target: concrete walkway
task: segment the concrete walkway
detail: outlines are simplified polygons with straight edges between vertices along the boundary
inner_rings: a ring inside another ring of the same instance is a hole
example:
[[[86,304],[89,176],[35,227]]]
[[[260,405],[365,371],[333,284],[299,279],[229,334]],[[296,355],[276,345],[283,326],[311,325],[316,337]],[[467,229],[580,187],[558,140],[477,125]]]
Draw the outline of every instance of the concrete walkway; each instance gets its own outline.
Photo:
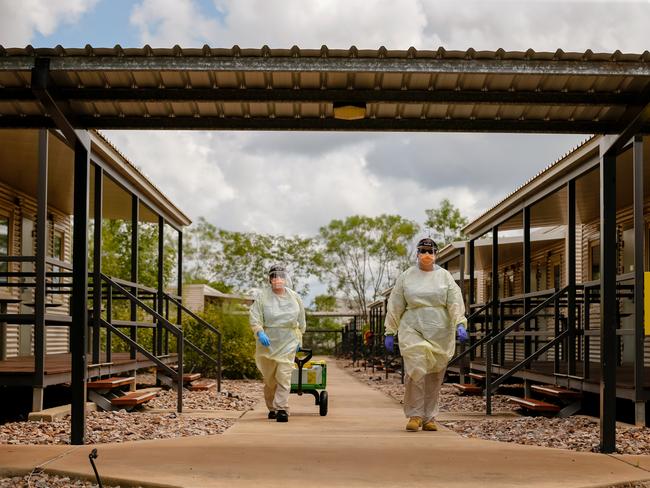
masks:
[[[287,425],[267,420],[262,403],[254,410],[246,414],[226,434],[206,437],[134,442],[123,444],[99,445],[97,465],[104,481],[123,485],[203,487],[282,487],[306,485],[313,487],[439,486],[444,487],[574,487],[605,486],[626,481],[650,479],[650,456],[612,456],[524,446],[462,438],[449,431],[408,433],[403,430],[405,423],[400,406],[393,400],[359,382],[330,362],[328,371],[330,414],[321,418],[311,396],[291,396],[292,415]],[[58,457],[45,466],[46,472],[87,477],[92,475],[87,456],[93,446],[1,446],[0,451],[0,470],[16,473],[28,471],[37,465]]]

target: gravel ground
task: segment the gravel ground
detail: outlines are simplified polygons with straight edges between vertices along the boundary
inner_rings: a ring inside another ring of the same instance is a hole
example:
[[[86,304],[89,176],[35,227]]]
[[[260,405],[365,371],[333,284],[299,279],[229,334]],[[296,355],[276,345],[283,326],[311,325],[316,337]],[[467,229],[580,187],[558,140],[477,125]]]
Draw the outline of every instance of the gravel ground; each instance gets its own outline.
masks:
[[[65,477],[50,475],[43,473],[36,473],[20,477],[0,478],[0,488],[95,488],[99,485],[88,481],[78,480]],[[120,486],[109,485],[103,484],[104,488],[120,488]]]
[[[220,434],[234,424],[235,420],[219,418],[206,418],[199,416],[179,416],[175,413],[129,412],[120,410],[111,412],[90,412],[87,417],[87,443],[116,443],[137,440],[144,440]],[[222,391],[184,392],[184,407],[188,410],[228,410],[243,411],[250,410],[262,397],[262,383],[258,381],[225,380],[222,384]],[[13,422],[0,425],[0,444],[69,444],[70,426],[69,416],[63,419],[52,422]],[[156,399],[148,402],[147,407],[161,409],[176,409],[176,392],[162,390]]]
[[[188,409],[207,410],[231,410],[246,411],[251,409],[263,396],[263,385],[261,381],[238,380],[222,380],[222,392],[217,392],[216,388],[206,391],[183,391],[183,406]],[[175,409],[177,401],[176,390],[162,390],[155,399],[147,403],[148,407],[159,409]]]
[[[129,441],[221,434],[235,422],[231,419],[179,416],[175,413],[155,414],[120,410],[111,412],[90,412],[87,416],[87,434],[86,438],[88,443],[119,443]],[[0,444],[68,444],[70,436],[70,419],[68,415],[63,419],[51,422],[37,422],[33,421],[8,423],[0,426]]]
[[[448,422],[442,422],[445,426],[466,437],[537,446],[567,449],[576,451],[599,452],[599,419],[580,415],[576,415],[566,419],[539,417],[522,417],[505,420],[452,421]],[[624,454],[646,455],[650,454],[650,429],[646,427],[640,427],[618,423],[617,428],[617,453]]]

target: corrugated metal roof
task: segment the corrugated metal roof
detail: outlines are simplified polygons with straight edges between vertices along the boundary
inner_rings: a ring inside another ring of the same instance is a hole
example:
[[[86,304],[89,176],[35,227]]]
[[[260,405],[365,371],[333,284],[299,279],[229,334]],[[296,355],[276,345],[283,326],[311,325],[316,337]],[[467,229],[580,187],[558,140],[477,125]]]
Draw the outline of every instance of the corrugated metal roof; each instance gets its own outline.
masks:
[[[126,57],[130,56],[151,57],[286,57],[393,58],[477,59],[518,60],[562,60],[583,61],[650,62],[650,51],[646,50],[642,53],[623,53],[619,51],[595,53],[589,49],[583,52],[569,52],[559,49],[554,52],[542,51],[538,52],[531,48],[524,51],[506,51],[504,49],[476,51],[473,47],[466,50],[447,50],[443,47],[431,50],[421,50],[411,47],[406,50],[389,50],[383,46],[376,49],[362,49],[352,46],[348,49],[331,49],[324,45],[319,49],[304,49],[295,45],[290,48],[270,48],[266,45],[259,48],[242,48],[237,45],[227,48],[217,48],[206,45],[200,48],[184,48],[178,45],[168,48],[152,48],[149,44],[139,48],[124,48],[118,44],[113,47],[94,47],[88,44],[82,48],[65,48],[59,44],[52,48],[46,47],[36,48],[30,45],[23,48],[0,46],[0,56],[109,56]]]
[[[31,69],[39,58],[49,58],[52,85],[48,90],[77,127],[93,128],[173,128],[246,129],[479,131],[604,133],[617,131],[632,109],[644,106],[650,98],[650,53],[555,52],[517,51],[448,51],[443,48],[435,50],[342,49],[260,48],[165,48],[96,48],[89,46],[82,48],[0,48],[0,125],[33,126],[44,123],[46,113],[31,92]],[[335,119],[334,107],[348,104],[365,109],[360,120]]]
[[[178,226],[187,226],[191,224],[192,220],[170,200],[152,181],[145,173],[122,153],[117,146],[110,141],[106,136],[96,129],[91,131],[92,136],[91,141],[96,145],[100,141],[110,148],[114,153],[110,159],[113,160],[117,159],[124,166],[129,181],[137,186],[148,195],[157,206],[165,213],[165,217]],[[114,161],[107,161],[110,163]]]
[[[536,174],[517,187],[500,200],[470,222],[461,231],[468,235],[472,235],[476,233],[479,226],[483,226],[488,221],[494,221],[498,220],[498,215],[506,212],[510,206],[515,204],[529,191],[532,186],[561,166],[573,163],[577,153],[588,145],[595,142],[603,136],[598,135],[594,135],[588,137],[541,170]]]

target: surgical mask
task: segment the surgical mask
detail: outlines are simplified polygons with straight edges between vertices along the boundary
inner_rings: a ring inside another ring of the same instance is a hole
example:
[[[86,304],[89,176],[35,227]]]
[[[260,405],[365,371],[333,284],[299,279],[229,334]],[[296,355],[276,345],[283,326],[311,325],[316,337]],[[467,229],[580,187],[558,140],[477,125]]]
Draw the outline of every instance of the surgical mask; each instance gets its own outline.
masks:
[[[427,253],[423,254],[419,254],[418,257],[420,263],[425,266],[429,266],[433,264],[435,259],[433,254],[430,254]]]
[[[286,282],[285,278],[279,277],[272,277],[270,281],[273,288],[277,288],[284,287]]]

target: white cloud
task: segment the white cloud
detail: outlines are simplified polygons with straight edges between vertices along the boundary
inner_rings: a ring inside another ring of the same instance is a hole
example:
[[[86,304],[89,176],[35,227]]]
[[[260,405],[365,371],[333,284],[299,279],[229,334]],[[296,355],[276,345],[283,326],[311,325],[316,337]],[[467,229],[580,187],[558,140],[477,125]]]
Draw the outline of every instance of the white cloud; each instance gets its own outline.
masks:
[[[199,216],[209,217],[217,211],[220,205],[235,198],[237,191],[227,183],[223,173],[217,163],[219,159],[218,154],[225,152],[232,154],[237,153],[227,146],[227,141],[222,141],[209,133],[161,131],[156,132],[142,131],[104,131],[107,138],[113,142],[127,158],[145,173],[155,185],[181,209],[195,219]]]
[[[6,47],[23,47],[31,42],[36,32],[44,36],[50,35],[60,28],[62,24],[75,24],[85,12],[93,9],[98,0],[59,0],[55,1],[41,0],[23,0],[19,2],[11,0],[0,0],[0,23],[1,43]]]
[[[646,1],[506,1],[422,2],[428,22],[427,33],[430,40],[435,41],[439,39],[444,47],[450,49],[465,49],[472,47],[478,50],[494,50],[501,48],[508,50],[523,50],[530,48],[540,51],[554,51],[560,48],[566,51],[582,51],[587,50],[612,52],[617,49],[630,52],[642,52],[648,49],[647,25],[650,18],[650,2]]]
[[[343,0],[323,0],[306,2],[301,0],[277,1],[216,0],[215,5],[225,14],[224,25],[213,37],[215,45],[227,45],[237,44],[243,47],[260,47],[265,44],[271,47],[290,47],[295,44],[302,47],[317,48],[324,44],[332,48],[347,48],[355,44],[358,48],[375,49],[382,45],[393,48],[407,48],[412,45],[420,45],[424,40],[422,35],[426,22],[422,2],[417,0],[379,0],[375,1]]]
[[[281,143],[281,150],[273,150],[273,135],[282,138],[283,134],[208,132],[107,132],[107,136],[166,194],[195,221],[201,216],[220,227],[234,230],[281,234],[313,235],[331,220],[357,214],[374,216],[384,213],[398,214],[422,224],[426,209],[435,207],[442,198],[449,198],[465,215],[475,216],[495,201],[495,191],[480,184],[465,182],[462,174],[446,174],[443,181],[432,181],[426,178],[404,177],[399,170],[399,164],[410,165],[396,161],[396,172],[388,174],[378,173],[367,158],[378,158],[375,151],[376,143],[359,137],[358,141],[341,145],[337,144],[340,134],[320,134],[321,144],[334,149],[318,153],[288,152]],[[315,136],[307,133],[292,133],[291,137],[300,145]],[[400,134],[381,136],[390,139],[383,144],[399,144]],[[265,151],[250,151],[257,141],[264,141]],[[435,137],[430,136],[431,148]],[[411,158],[406,150],[404,158]],[[511,189],[503,188],[503,195]]]
[[[130,19],[131,23],[140,30],[140,38],[143,44],[149,44],[155,47],[168,47],[176,44],[194,47],[204,45],[203,39],[208,39],[220,28],[217,19],[206,17],[192,0],[144,0],[134,7]]]
[[[531,1],[437,0],[319,0],[306,2],[302,0],[213,0],[214,9],[203,11],[194,0],[172,1],[143,0],[133,10],[132,20],[139,30],[142,42],[167,46],[175,44],[198,46],[208,43],[212,46],[229,47],[236,44],[242,47],[290,47],[294,44],[304,48],[318,48],[325,43],[331,48],[357,47],[375,49],[383,45],[390,49],[403,49],[413,46],[420,49],[436,49],[439,45],[451,49],[494,49],[523,50],[529,48],[554,51],[558,49],[583,51],[589,48],[595,51],[643,51],[647,49],[647,25],[650,18],[650,2],[646,0],[629,1],[625,0],[603,1],[576,0],[570,1],[536,0]]]

